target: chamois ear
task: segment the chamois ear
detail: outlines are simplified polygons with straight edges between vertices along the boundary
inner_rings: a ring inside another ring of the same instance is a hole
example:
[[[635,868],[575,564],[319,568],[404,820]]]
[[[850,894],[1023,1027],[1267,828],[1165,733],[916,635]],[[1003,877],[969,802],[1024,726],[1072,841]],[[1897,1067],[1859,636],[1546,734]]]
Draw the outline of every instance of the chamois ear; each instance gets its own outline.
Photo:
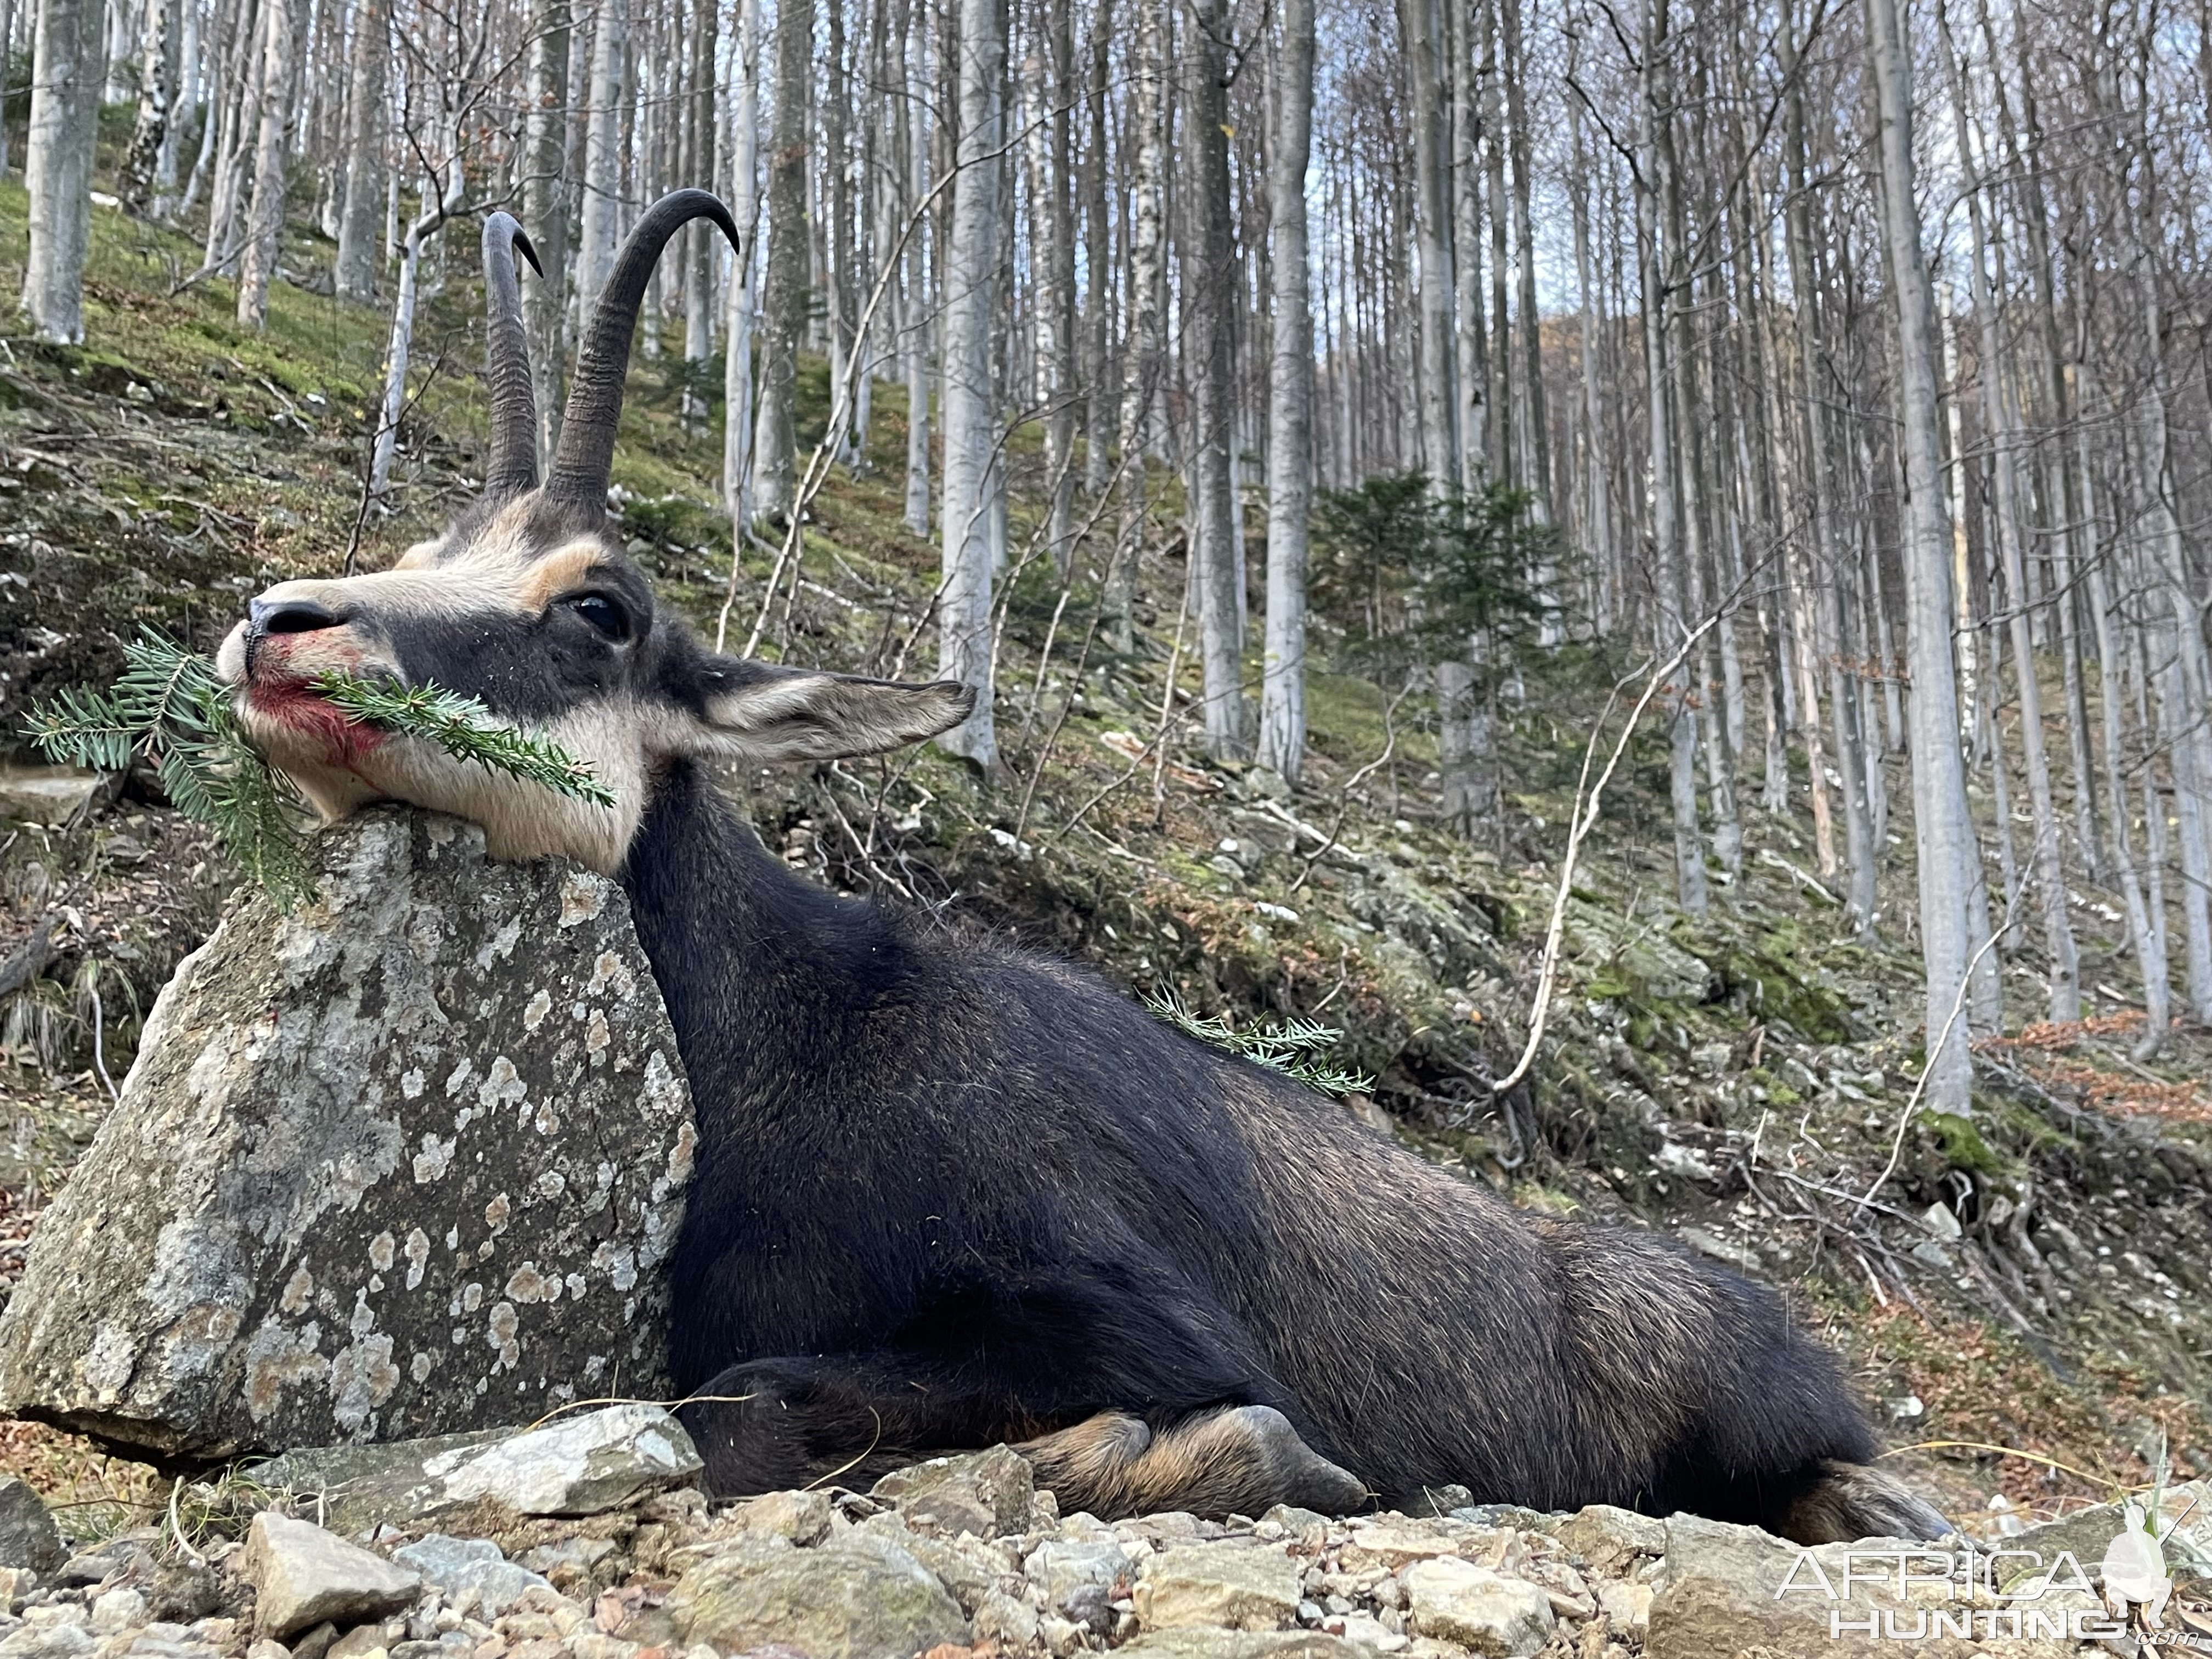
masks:
[[[700,752],[758,761],[830,760],[882,752],[933,736],[963,721],[974,708],[974,690],[951,680],[917,685],[769,664],[723,655],[708,655],[701,660],[696,673],[703,716],[689,746]]]

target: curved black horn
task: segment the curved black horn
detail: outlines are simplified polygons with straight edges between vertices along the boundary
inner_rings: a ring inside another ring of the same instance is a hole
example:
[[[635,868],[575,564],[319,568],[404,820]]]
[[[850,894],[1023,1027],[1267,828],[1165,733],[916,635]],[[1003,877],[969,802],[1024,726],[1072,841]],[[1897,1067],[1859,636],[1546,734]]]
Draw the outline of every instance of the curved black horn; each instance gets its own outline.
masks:
[[[538,486],[538,419],[514,257],[517,248],[540,277],[544,273],[532,245],[514,218],[501,210],[487,216],[482,235],[482,258],[487,295],[487,379],[490,390],[490,449],[484,486],[489,495],[503,496],[524,493]]]
[[[683,189],[665,195],[644,211],[622,247],[597,302],[581,343],[559,442],[545,489],[549,496],[603,506],[609,477],[632,340],[644,291],[664,246],[678,229],[696,217],[711,218],[742,255],[739,234],[729,210],[718,198],[702,189]]]

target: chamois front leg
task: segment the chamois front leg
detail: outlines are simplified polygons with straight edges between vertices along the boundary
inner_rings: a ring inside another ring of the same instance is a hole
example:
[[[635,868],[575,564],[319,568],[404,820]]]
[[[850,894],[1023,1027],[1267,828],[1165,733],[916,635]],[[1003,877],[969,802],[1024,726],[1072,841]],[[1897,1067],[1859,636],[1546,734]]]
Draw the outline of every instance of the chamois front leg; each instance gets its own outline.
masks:
[[[1363,1481],[1310,1449],[1282,1413],[1267,1405],[1226,1407],[1186,1417],[1158,1432],[1140,1417],[1110,1412],[1015,1447],[1035,1465],[1038,1486],[1053,1489],[1063,1512],[1083,1510],[1104,1518],[1179,1510],[1216,1520],[1234,1513],[1255,1516],[1279,1503],[1334,1515],[1360,1509],[1373,1497]]]

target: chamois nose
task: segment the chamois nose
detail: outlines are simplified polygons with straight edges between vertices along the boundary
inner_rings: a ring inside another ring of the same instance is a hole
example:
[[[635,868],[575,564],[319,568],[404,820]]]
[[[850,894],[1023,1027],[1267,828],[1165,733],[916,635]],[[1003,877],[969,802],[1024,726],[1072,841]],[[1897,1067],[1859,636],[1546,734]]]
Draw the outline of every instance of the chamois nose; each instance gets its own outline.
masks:
[[[252,632],[261,635],[312,632],[337,625],[342,618],[327,606],[312,599],[295,598],[272,601],[256,599],[248,605]]]

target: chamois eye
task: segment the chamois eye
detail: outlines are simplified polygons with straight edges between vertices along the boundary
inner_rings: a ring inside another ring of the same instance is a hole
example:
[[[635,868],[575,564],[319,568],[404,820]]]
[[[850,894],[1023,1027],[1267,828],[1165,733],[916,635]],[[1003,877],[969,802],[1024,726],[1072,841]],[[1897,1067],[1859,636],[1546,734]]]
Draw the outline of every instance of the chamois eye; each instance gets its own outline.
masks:
[[[569,599],[568,605],[605,638],[618,641],[627,638],[630,631],[629,617],[621,606],[605,596],[595,593],[586,593]]]

